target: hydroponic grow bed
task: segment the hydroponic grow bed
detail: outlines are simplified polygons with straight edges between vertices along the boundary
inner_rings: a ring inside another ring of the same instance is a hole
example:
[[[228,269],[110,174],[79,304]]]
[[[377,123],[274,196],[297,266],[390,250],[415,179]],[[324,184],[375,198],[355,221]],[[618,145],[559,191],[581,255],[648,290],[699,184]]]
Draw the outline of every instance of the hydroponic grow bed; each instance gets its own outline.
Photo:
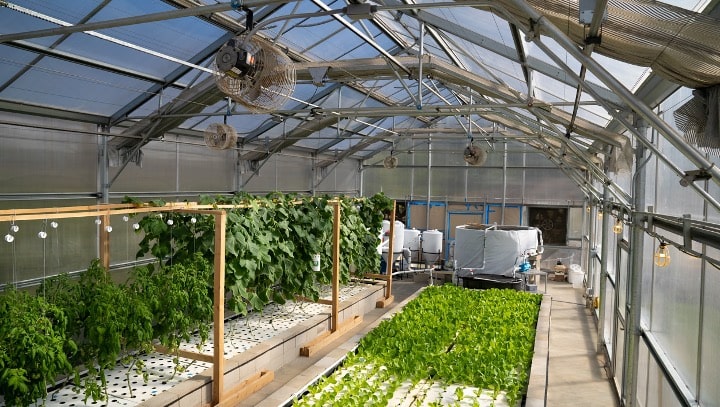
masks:
[[[182,371],[175,372],[174,356],[156,352],[152,352],[141,357],[148,375],[147,382],[141,375],[119,363],[115,368],[107,372],[108,384],[108,401],[95,401],[89,398],[86,405],[83,400],[84,394],[75,392],[72,383],[49,392],[45,405],[51,407],[102,406],[133,406],[141,404],[191,378],[208,370],[212,364],[180,357],[179,359]],[[289,302],[283,305],[270,304],[261,312],[250,313],[247,317],[229,318],[225,323],[225,358],[230,359],[318,315],[330,312],[331,306],[316,303],[302,302]],[[339,301],[346,301],[360,294],[370,286],[363,284],[352,284],[340,288]],[[213,349],[212,337],[198,350],[197,345],[200,340],[196,335],[189,343],[182,343],[181,349],[212,355]],[[331,299],[329,288],[323,291],[322,299]],[[0,406],[5,406],[4,402],[0,397]],[[41,398],[36,404],[42,405]],[[131,387],[128,388],[128,377]]]
[[[542,296],[511,290],[469,290],[450,285],[428,287],[391,319],[382,322],[361,340],[356,353],[349,354],[343,365],[330,376],[323,378],[296,402],[300,406],[322,406],[331,405],[354,406],[435,406],[439,405],[518,406],[527,388],[535,340],[535,329]]]

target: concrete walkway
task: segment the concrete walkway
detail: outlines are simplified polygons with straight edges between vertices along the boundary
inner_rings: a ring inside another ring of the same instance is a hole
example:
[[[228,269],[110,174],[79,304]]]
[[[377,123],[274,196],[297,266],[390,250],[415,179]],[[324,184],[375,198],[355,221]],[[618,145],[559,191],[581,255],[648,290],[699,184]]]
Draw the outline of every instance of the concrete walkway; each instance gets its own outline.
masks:
[[[580,406],[614,407],[619,405],[611,380],[607,376],[604,366],[604,358],[596,353],[597,345],[597,330],[591,310],[585,307],[582,288],[574,289],[570,283],[548,281],[548,293],[552,298],[550,316],[547,407]]]
[[[590,407],[612,407],[619,406],[613,387],[605,372],[603,358],[596,354],[597,332],[590,309],[586,308],[582,289],[574,289],[569,283],[548,281],[547,289],[551,299],[547,379],[548,385],[545,405],[549,407],[577,406]],[[292,366],[287,366],[275,373],[275,381],[239,404],[244,407],[257,406],[268,407],[281,405],[296,391],[314,375],[325,368],[349,350],[330,345],[323,351]],[[408,297],[412,296],[423,285],[406,280],[393,281],[393,290],[396,301],[389,307],[390,311]],[[337,341],[338,345],[345,343],[349,338],[361,336],[389,310],[378,310],[366,316],[362,324],[346,334]],[[543,289],[542,283],[538,288]]]

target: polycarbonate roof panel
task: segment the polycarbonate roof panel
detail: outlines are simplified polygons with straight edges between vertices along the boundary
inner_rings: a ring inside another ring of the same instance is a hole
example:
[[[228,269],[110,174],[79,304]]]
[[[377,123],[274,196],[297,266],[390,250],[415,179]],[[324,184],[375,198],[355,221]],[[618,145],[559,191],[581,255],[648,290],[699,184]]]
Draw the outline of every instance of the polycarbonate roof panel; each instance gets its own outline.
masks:
[[[156,112],[161,105],[173,99],[180,94],[180,90],[176,88],[165,88],[159,93],[151,94],[147,93],[151,98],[132,112],[132,117],[135,118],[147,116]]]
[[[93,53],[98,53],[111,62],[121,66],[127,65],[145,70],[149,73],[157,75],[163,75],[176,68],[179,64],[141,51],[132,49],[132,44],[141,47],[182,60],[188,60],[226,32],[215,26],[193,17],[183,18],[111,28],[99,32],[129,44],[131,46],[123,46],[110,43],[99,44],[96,48],[88,44]],[[102,21],[156,13],[176,9],[162,2],[156,1],[113,0],[110,4],[102,9],[90,22]],[[81,47],[83,42],[77,42]]]
[[[28,65],[37,55],[33,53],[2,44],[0,44],[0,86],[4,85],[11,77],[15,75]]]
[[[3,98],[15,101],[101,115],[110,115],[144,92],[151,85],[147,82],[68,62],[49,57],[45,57],[39,62],[1,93]]]
[[[7,34],[46,29],[56,28],[57,25],[8,8],[4,7],[0,7],[0,21],[3,21],[0,25],[0,34]],[[44,46],[49,46],[61,36],[53,36],[51,37],[42,37],[29,40],[30,42]],[[57,4],[55,3],[43,1],[38,3]]]
[[[94,9],[101,5],[102,1],[96,0],[76,0],[64,2],[59,2],[43,0],[16,0],[11,2],[21,7],[75,24],[88,15]],[[23,31],[42,29],[34,26],[26,26]]]
[[[649,70],[649,68],[640,66],[633,65],[612,59],[599,54],[593,54],[592,58],[595,60],[609,72],[628,89],[632,91],[636,90],[644,76]],[[586,77],[587,80],[600,84],[602,83],[592,72],[588,70]]]

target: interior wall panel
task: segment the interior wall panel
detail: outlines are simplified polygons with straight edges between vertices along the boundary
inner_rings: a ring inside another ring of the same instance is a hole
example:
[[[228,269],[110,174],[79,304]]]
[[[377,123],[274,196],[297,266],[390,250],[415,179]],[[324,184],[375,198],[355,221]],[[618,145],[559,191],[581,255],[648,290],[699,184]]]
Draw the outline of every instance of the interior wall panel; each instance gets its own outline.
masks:
[[[702,328],[701,338],[702,342],[699,358],[700,362],[700,387],[699,398],[702,405],[716,407],[720,406],[720,386],[717,385],[717,381],[720,376],[720,349],[717,345],[720,334],[720,297],[716,291],[720,285],[720,270],[706,261],[703,286],[704,294]],[[720,250],[712,248],[707,248],[707,256],[716,259],[720,259]]]
[[[27,127],[0,125],[0,193],[46,193],[91,192],[96,191],[97,180],[96,175],[98,159],[97,136],[65,132],[33,129]]]
[[[689,387],[694,389],[697,385],[698,343],[697,339],[700,334],[700,293],[701,285],[700,260],[671,248],[671,262],[669,266],[655,269],[653,282],[654,298],[652,312],[651,328],[663,350],[673,362],[680,375]],[[681,237],[667,234],[667,237],[676,241],[681,241]]]

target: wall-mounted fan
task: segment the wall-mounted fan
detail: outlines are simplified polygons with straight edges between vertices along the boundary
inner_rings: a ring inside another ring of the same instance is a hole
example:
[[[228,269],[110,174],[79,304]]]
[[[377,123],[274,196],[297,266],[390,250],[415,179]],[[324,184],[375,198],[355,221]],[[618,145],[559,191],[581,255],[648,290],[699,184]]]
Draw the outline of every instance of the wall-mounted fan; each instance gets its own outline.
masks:
[[[487,158],[487,152],[479,147],[475,146],[471,143],[464,149],[463,155],[464,161],[470,165],[474,166],[478,166],[483,165]]]
[[[383,164],[384,168],[391,169],[396,168],[398,165],[399,161],[398,157],[394,156],[391,152],[391,155],[387,156],[383,161]]]
[[[235,101],[253,112],[265,113],[280,109],[292,94],[294,90],[296,79],[295,68],[291,59],[271,43],[255,35],[249,37],[242,35],[229,40],[217,53],[215,59],[215,80],[219,89]]]
[[[229,125],[221,123],[211,123],[204,132],[204,139],[205,143],[209,148],[217,150],[222,150],[231,148],[235,146],[237,141],[237,134],[234,128]]]

